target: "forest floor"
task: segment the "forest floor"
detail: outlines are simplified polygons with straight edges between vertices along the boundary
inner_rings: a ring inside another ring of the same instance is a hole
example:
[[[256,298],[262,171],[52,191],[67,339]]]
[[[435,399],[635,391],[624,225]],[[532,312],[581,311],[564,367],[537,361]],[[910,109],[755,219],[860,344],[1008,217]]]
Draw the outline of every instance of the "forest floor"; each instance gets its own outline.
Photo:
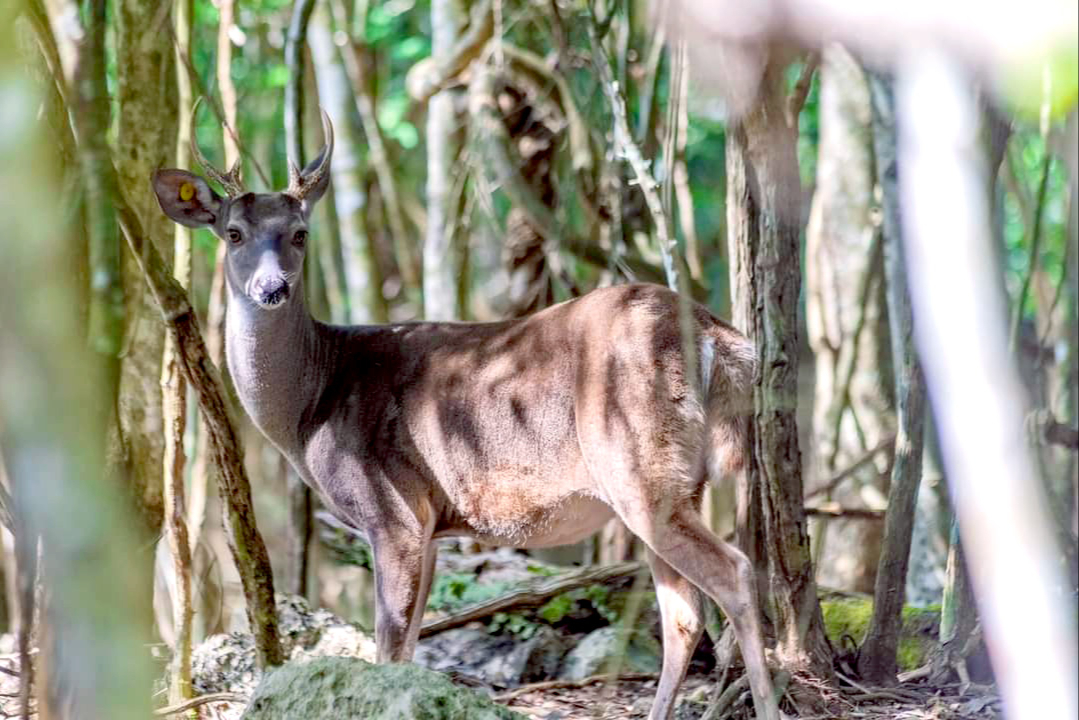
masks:
[[[1000,701],[993,687],[973,685],[962,691],[957,685],[936,688],[923,684],[907,683],[891,689],[838,697],[833,710],[821,713],[793,712],[791,705],[784,706],[788,716],[804,720],[996,720],[1002,717]],[[656,689],[656,680],[621,680],[616,684],[597,684],[581,687],[552,687],[520,688],[514,697],[503,701],[506,706],[534,720],[639,720],[647,717]],[[688,677],[683,686],[674,720],[702,720],[714,695],[714,677],[700,675]],[[19,718],[19,681],[16,656],[0,653],[0,718]],[[214,703],[199,708],[199,719],[211,720],[236,717],[243,713],[240,703]],[[736,702],[729,712],[713,720],[753,720],[749,704]],[[36,719],[36,711],[29,716]]]
[[[908,683],[892,689],[874,689],[869,693],[858,692],[848,696],[837,696],[831,710],[814,712],[802,710],[796,713],[787,698],[783,708],[789,717],[808,720],[997,720],[1002,717],[1000,701],[993,687],[971,685],[962,692],[959,685],[935,688],[927,685]],[[620,681],[616,687],[598,684],[587,687],[541,689],[516,696],[505,704],[512,709],[536,720],[635,720],[647,718],[656,689],[656,680],[641,681]],[[686,678],[675,714],[675,720],[702,720],[713,697],[713,678],[700,676]],[[728,712],[712,720],[753,720],[750,705],[736,703]]]

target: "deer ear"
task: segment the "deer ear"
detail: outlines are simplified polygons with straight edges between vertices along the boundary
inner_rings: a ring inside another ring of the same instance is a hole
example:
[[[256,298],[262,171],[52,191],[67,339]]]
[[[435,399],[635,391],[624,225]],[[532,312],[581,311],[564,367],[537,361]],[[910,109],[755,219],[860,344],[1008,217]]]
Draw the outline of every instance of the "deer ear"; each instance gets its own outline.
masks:
[[[176,169],[163,169],[155,171],[152,177],[152,185],[160,206],[169,218],[182,225],[193,228],[205,227],[214,225],[222,208],[222,198],[216,194],[202,178],[189,172]]]

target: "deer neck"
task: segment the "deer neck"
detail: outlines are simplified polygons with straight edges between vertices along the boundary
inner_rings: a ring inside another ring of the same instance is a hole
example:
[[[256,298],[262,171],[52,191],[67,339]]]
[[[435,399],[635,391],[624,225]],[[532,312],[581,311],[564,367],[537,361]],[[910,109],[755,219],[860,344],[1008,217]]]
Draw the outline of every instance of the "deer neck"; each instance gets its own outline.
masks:
[[[316,400],[321,389],[322,360],[326,357],[317,324],[306,308],[302,281],[298,280],[287,303],[279,309],[267,310],[260,307],[229,282],[229,298],[226,317],[226,345],[228,366],[243,407],[262,433],[287,454],[299,450],[299,425],[304,412]]]

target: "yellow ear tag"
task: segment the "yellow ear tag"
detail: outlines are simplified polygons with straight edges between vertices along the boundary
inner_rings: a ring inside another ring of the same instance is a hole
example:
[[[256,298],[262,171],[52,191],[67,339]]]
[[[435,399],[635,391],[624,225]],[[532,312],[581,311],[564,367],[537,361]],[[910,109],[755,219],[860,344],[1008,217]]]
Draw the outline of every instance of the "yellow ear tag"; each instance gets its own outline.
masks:
[[[185,182],[180,186],[179,195],[181,200],[185,202],[189,201],[195,196],[195,188],[191,183]]]

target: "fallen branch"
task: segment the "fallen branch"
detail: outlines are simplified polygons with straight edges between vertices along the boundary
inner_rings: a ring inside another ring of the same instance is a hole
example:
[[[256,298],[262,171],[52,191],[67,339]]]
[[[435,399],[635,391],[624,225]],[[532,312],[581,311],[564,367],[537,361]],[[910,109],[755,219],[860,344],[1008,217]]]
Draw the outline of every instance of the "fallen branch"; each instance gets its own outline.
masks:
[[[627,673],[594,675],[578,680],[553,680],[531,683],[511,690],[496,694],[493,699],[500,702],[509,702],[521,696],[534,692],[555,689],[576,689],[599,683],[623,681],[651,681],[659,678],[659,673],[650,673],[628,672]]]
[[[835,503],[830,503],[820,506],[805,506],[805,514],[810,516],[874,520],[882,520],[885,516],[885,512],[876,510],[842,507]]]
[[[221,692],[203,695],[178,704],[157,709],[153,711],[153,716],[162,717],[178,714],[191,710],[204,705],[216,702],[239,703],[246,703],[250,700],[245,696],[237,693],[227,692]]]
[[[584,568],[580,571],[551,579],[532,588],[511,593],[495,599],[470,606],[461,611],[450,616],[426,623],[420,631],[420,638],[425,637],[473,622],[491,617],[496,613],[536,608],[545,604],[550,598],[569,591],[595,584],[601,584],[633,575],[642,571],[644,567],[641,563],[628,562],[615,565]]]

